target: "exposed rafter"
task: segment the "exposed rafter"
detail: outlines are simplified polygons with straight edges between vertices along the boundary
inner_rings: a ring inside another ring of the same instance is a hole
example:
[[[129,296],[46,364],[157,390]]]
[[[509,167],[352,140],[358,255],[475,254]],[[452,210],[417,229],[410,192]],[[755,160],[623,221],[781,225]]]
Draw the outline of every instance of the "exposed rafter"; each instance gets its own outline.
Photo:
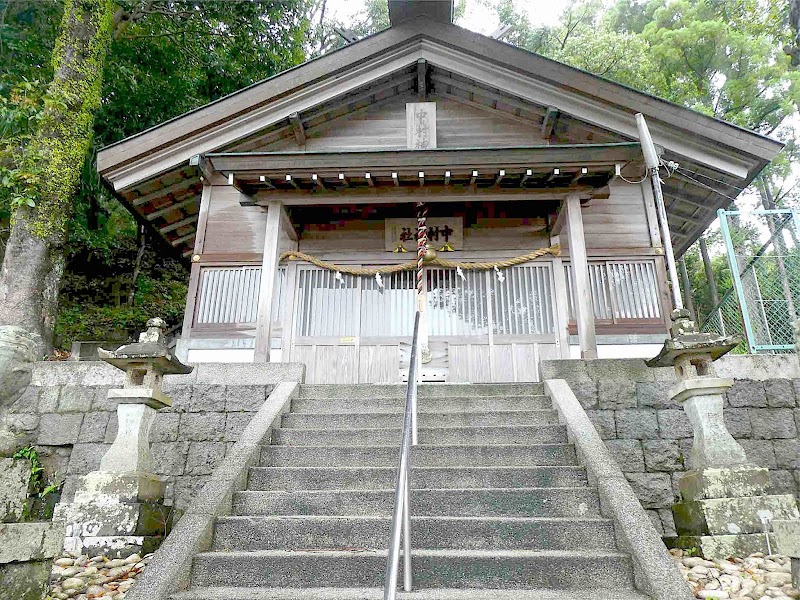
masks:
[[[183,219],[167,225],[160,227],[159,230],[162,234],[170,232],[180,228],[184,226],[189,225],[196,222],[199,217],[195,214]]]
[[[542,139],[548,140],[553,136],[556,124],[560,113],[558,109],[551,106],[552,107],[548,107],[542,123],[541,134]]]
[[[147,221],[152,221],[169,213],[178,210],[182,210],[198,203],[197,197],[192,196],[188,199],[178,203],[172,204],[146,215]]]

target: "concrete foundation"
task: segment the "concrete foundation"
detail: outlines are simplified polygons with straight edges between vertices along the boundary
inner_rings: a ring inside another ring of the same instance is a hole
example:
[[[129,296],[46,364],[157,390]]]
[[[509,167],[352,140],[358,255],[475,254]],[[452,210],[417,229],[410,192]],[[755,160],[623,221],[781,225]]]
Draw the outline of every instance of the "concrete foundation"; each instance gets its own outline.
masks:
[[[673,514],[676,528],[679,535],[674,545],[683,548],[696,548],[708,559],[718,559],[733,556],[746,556],[755,552],[771,553],[766,538],[764,521],[783,520],[799,519],[800,515],[795,498],[789,494],[773,495],[765,493],[769,486],[768,470],[756,468],[710,469],[686,473],[679,484],[683,501],[673,506]]]

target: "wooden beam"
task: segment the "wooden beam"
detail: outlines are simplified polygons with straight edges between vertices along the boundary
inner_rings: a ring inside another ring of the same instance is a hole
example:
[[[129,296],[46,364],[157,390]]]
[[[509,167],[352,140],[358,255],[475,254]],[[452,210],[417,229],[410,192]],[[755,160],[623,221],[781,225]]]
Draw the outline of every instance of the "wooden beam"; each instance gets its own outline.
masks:
[[[553,136],[555,127],[559,116],[559,111],[556,107],[549,106],[543,120],[541,128],[540,135],[543,140],[549,140]]]
[[[201,179],[213,184],[217,174],[213,167],[205,157],[199,154],[197,154],[190,158],[189,163],[190,166],[196,166],[201,175]]]
[[[532,178],[533,174],[533,170],[531,169],[526,169],[525,174],[521,180],[520,185],[522,187],[524,187],[525,183],[530,179]]]
[[[566,212],[570,257],[573,279],[575,285],[574,304],[580,348],[581,358],[597,358],[597,346],[592,296],[581,209],[580,196],[571,194],[566,197],[562,210]]]
[[[265,228],[265,236],[256,325],[254,362],[259,363],[269,362],[272,327],[272,305],[278,266],[279,250],[279,242],[281,226],[281,213],[285,210],[279,202],[270,202],[267,207],[267,218]]]
[[[193,232],[171,241],[170,243],[174,248],[189,240],[196,236],[196,231]]]
[[[289,122],[292,128],[295,137],[297,141],[300,145],[305,145],[306,141],[306,135],[302,120],[298,112],[295,112],[289,115]]]
[[[136,207],[143,205],[153,200],[162,198],[166,196],[182,190],[186,190],[199,182],[197,180],[189,179],[185,179],[176,183],[146,195],[135,198],[131,201],[131,204]]]
[[[561,207],[558,213],[556,219],[551,229],[550,237],[560,235],[566,223],[567,218],[565,206],[563,201]]]
[[[197,198],[193,196],[181,202],[170,205],[148,214],[145,216],[148,221],[152,221],[166,214],[175,210],[180,210],[198,203]]]
[[[239,177],[249,172],[253,176],[264,174],[280,177],[290,172],[300,176],[310,173],[360,171],[385,172],[405,170],[427,170],[434,171],[448,169],[454,172],[476,170],[487,172],[516,169],[559,167],[565,169],[571,167],[607,168],[612,171],[616,164],[641,159],[641,146],[637,143],[621,143],[617,144],[598,144],[564,145],[499,148],[413,150],[393,150],[307,153],[303,152],[266,152],[215,154],[206,155],[217,169],[224,172],[235,172]]]
[[[282,208],[280,212],[281,222],[281,229],[287,236],[291,241],[297,242],[298,238],[297,233],[285,208]]]
[[[194,252],[197,254],[202,254],[210,207],[211,200],[213,193],[214,187],[210,185],[204,185],[200,201],[200,208],[198,214],[199,218],[196,230],[196,236],[194,242]]]
[[[589,186],[548,188],[487,188],[465,185],[452,185],[430,184],[423,186],[385,186],[350,188],[340,187],[325,194],[314,193],[304,190],[284,190],[271,192],[265,191],[257,193],[254,197],[256,204],[264,206],[270,201],[278,201],[287,206],[305,206],[347,204],[367,204],[414,203],[418,201],[429,203],[474,201],[479,200],[510,201],[562,200],[569,194],[576,194],[583,200],[592,199],[597,190]]]
[[[196,214],[183,219],[178,221],[159,228],[160,233],[164,234],[165,233],[178,229],[183,226],[191,224],[198,221],[199,216]]]
[[[427,77],[428,65],[426,59],[418,59],[417,64],[417,90],[420,101],[426,101],[428,94]]]
[[[588,168],[584,167],[583,167],[578,171],[577,171],[571,180],[573,184],[577,183],[581,178],[587,175],[588,175]]]

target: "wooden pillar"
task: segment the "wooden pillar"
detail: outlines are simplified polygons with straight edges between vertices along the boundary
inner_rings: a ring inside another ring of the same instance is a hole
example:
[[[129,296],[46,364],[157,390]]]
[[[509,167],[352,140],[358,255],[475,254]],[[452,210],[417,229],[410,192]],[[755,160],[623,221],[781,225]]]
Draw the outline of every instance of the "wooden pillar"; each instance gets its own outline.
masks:
[[[200,202],[196,232],[191,262],[190,278],[181,337],[185,339],[189,339],[197,302],[201,267],[199,261],[203,251],[204,242],[213,187],[209,182],[204,182]]]
[[[575,288],[575,312],[580,348],[581,358],[597,358],[597,348],[595,326],[588,263],[581,212],[580,199],[578,195],[570,194],[564,200],[562,210],[566,210],[570,257]]]
[[[570,358],[569,343],[569,332],[568,325],[569,319],[567,282],[563,263],[560,257],[555,257],[552,262],[555,301],[554,306],[555,310],[556,342],[558,346],[558,357],[565,359]],[[555,240],[551,238],[551,244],[558,243],[559,237],[556,235]]]
[[[255,342],[254,362],[269,362],[269,358],[271,343],[272,316],[271,312],[278,268],[279,246],[283,205],[279,202],[268,202],[261,276],[260,283]]]

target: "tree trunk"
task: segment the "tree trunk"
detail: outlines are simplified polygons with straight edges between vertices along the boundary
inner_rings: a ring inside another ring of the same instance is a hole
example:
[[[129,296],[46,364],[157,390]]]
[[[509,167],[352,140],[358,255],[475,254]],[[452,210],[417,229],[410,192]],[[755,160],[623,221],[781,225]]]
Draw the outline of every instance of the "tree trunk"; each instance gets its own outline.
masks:
[[[39,349],[52,345],[52,326],[59,284],[63,268],[63,248],[67,238],[67,228],[73,207],[73,196],[80,179],[82,165],[92,140],[95,113],[101,101],[103,67],[111,37],[115,7],[113,0],[67,0],[59,36],[53,54],[54,77],[48,87],[47,94],[51,100],[43,110],[36,133],[23,150],[18,162],[21,168],[32,174],[32,182],[24,191],[25,198],[33,202],[36,206],[21,205],[14,210],[11,233],[0,273],[0,325],[19,325],[33,335],[49,340]]]
[[[140,274],[142,261],[145,253],[147,240],[143,226],[139,226],[139,233],[140,243],[135,260],[135,261],[131,284],[127,301],[127,307],[134,307],[135,296],[138,278]]]
[[[717,287],[705,238],[701,237],[700,240],[700,250],[706,277],[709,287],[711,296],[712,310],[718,306],[719,302],[718,288]]]
[[[693,293],[687,271],[685,260],[686,259],[682,258],[678,261],[679,264],[681,280],[683,288],[684,301],[685,305],[689,312],[692,320],[696,321],[697,317],[694,305]]]

